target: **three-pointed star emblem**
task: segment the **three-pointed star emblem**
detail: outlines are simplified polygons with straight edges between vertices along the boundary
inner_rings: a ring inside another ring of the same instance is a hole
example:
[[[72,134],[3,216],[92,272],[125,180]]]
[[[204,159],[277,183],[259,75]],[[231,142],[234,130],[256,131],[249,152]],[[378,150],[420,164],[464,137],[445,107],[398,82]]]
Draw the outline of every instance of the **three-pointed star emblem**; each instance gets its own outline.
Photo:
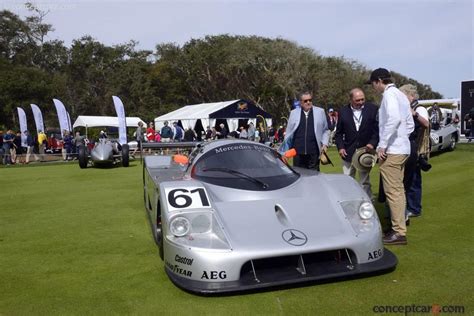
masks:
[[[284,231],[283,230],[282,236],[283,240],[289,244],[295,246],[301,246],[305,244],[306,244],[307,240],[308,240],[306,235],[302,232],[298,230],[294,229],[288,229]]]

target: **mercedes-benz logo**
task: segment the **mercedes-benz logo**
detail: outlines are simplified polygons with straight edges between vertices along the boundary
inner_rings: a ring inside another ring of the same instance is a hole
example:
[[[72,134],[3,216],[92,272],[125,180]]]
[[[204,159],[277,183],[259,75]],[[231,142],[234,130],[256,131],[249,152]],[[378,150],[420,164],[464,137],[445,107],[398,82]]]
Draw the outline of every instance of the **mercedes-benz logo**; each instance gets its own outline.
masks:
[[[301,246],[305,244],[306,244],[308,238],[307,237],[304,233],[298,230],[294,229],[288,229],[282,232],[282,239],[291,245],[296,246]]]

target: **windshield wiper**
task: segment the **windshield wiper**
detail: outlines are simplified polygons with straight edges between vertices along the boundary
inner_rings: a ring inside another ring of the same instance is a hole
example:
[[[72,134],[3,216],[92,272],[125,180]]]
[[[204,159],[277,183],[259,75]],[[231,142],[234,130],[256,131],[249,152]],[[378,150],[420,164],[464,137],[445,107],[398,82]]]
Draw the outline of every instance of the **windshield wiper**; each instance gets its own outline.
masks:
[[[214,167],[212,168],[207,168],[202,170],[202,172],[212,171],[216,171],[223,172],[239,176],[240,178],[249,180],[250,181],[260,185],[263,189],[267,189],[268,188],[268,184],[262,181],[248,175],[239,171],[228,168],[222,167]]]

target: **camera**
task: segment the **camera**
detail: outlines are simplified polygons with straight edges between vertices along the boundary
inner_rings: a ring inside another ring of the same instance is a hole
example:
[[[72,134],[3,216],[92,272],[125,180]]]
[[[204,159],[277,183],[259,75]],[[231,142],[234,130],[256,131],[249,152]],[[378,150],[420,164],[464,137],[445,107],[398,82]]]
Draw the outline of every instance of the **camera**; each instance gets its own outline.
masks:
[[[428,161],[427,157],[425,156],[419,156],[418,160],[418,164],[421,170],[425,172],[429,171],[432,167],[432,166]]]

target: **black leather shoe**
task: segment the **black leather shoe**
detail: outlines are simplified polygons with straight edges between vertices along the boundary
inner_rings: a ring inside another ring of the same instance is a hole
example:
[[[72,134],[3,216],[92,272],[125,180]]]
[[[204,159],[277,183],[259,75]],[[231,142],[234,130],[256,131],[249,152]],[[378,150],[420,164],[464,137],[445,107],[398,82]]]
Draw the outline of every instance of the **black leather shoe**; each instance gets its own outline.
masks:
[[[385,238],[385,237],[390,235],[394,233],[395,233],[392,229],[391,227],[383,231],[383,238]]]
[[[383,238],[383,243],[387,245],[407,245],[407,240],[406,236],[402,236],[400,235],[396,232],[392,231],[392,233],[390,233],[386,234]]]

